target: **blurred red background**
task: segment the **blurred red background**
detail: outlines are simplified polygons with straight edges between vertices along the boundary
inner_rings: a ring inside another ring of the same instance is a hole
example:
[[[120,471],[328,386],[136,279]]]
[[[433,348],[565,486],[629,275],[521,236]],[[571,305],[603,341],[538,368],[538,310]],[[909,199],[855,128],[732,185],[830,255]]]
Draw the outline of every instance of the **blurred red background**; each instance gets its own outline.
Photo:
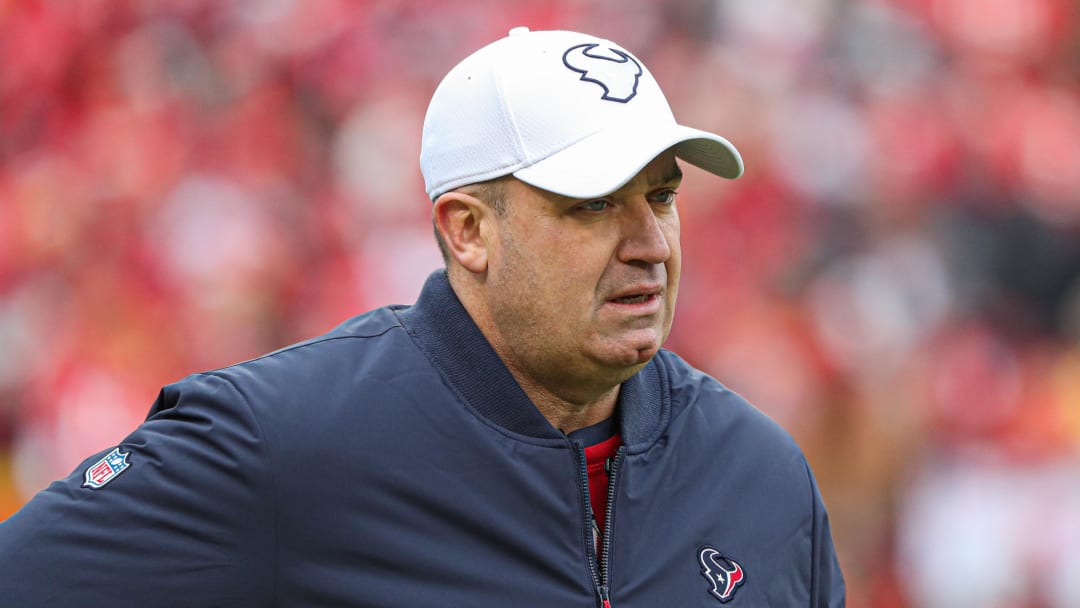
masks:
[[[457,60],[516,26],[586,31],[618,41],[641,56],[664,87],[680,121],[724,134],[740,148],[748,166],[745,177],[729,183],[690,169],[682,194],[684,281],[671,346],[791,429],[815,467],[832,520],[852,607],[1080,607],[1080,258],[1080,5],[1073,0],[602,0],[344,2],[340,0],[0,1],[0,519],[92,452],[114,444],[142,420],[159,387],[193,372],[226,365],[327,330],[348,316],[382,304],[411,302],[439,259],[417,162],[422,115],[437,81]]]

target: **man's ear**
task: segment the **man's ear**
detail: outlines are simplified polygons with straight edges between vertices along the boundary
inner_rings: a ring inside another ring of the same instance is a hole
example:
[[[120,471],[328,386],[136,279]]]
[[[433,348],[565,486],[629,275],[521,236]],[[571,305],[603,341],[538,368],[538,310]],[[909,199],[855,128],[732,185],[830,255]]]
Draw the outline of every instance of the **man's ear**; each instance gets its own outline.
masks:
[[[433,208],[433,218],[436,228],[442,237],[449,255],[468,271],[481,274],[487,270],[489,243],[482,228],[485,222],[492,220],[494,213],[490,207],[475,197],[460,191],[452,191],[443,194],[436,199]]]

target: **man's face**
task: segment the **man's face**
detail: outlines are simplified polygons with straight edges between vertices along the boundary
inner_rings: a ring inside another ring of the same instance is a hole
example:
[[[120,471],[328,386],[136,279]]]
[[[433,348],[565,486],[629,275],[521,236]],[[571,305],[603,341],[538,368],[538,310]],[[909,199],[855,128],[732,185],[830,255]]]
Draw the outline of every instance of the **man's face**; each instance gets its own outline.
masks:
[[[547,192],[510,178],[505,184],[506,214],[496,218],[484,290],[492,325],[484,330],[509,366],[570,401],[599,390],[609,389],[633,375],[655,355],[668,335],[673,318],[681,265],[679,217],[675,205],[675,191],[682,178],[673,153],[667,152],[654,159],[630,183],[610,195],[597,199],[572,199]]]

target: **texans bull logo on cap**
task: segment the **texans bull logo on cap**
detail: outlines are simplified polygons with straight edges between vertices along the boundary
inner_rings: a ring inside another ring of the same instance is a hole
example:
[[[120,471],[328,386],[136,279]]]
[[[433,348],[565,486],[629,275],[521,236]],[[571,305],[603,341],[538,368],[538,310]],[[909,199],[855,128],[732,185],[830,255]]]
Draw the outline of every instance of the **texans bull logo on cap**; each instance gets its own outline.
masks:
[[[641,65],[629,53],[613,48],[601,49],[598,43],[585,43],[570,48],[563,54],[563,62],[571,70],[581,74],[580,80],[598,84],[605,91],[601,99],[625,103],[636,95],[639,78],[642,73]],[[604,52],[614,54],[608,57]]]

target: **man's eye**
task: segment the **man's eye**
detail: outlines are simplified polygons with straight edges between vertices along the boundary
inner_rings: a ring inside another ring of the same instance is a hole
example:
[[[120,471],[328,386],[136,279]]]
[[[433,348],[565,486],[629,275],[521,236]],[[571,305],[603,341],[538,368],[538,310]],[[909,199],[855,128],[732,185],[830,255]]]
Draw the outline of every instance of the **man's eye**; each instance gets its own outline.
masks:
[[[579,209],[587,211],[601,211],[607,208],[610,204],[606,199],[598,199],[583,204],[578,207]]]
[[[664,189],[652,194],[650,197],[650,202],[664,204],[671,204],[675,203],[677,195],[677,191],[673,189]]]

